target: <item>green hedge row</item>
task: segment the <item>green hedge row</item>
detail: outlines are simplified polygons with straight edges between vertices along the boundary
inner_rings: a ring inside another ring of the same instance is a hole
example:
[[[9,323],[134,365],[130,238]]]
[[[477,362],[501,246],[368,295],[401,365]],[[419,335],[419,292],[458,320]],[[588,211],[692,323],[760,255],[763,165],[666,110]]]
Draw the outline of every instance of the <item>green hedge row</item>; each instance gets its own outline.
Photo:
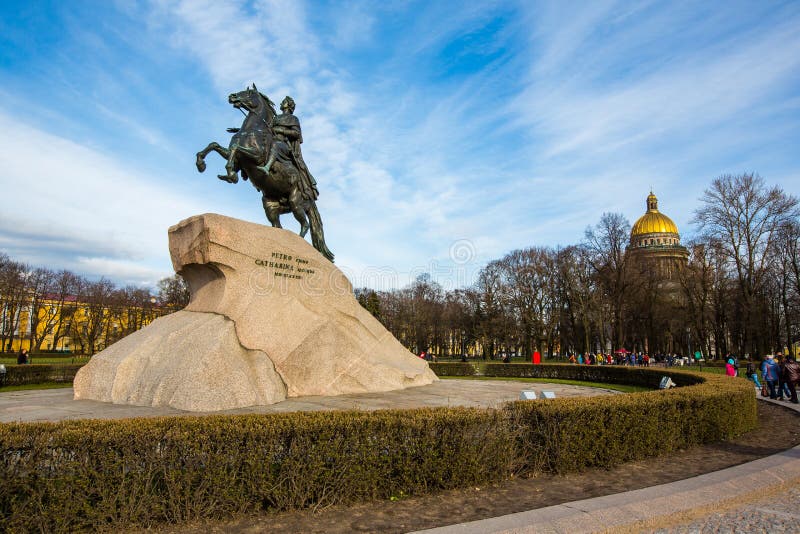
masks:
[[[122,525],[148,526],[157,522],[173,523],[198,518],[221,518],[245,512],[319,506],[416,494],[497,480],[514,471],[517,460],[511,422],[504,412],[463,409],[425,409],[414,411],[349,412],[192,417],[0,425],[0,479],[0,528],[16,531],[66,532]]]
[[[475,366],[469,363],[459,362],[439,362],[435,363],[429,363],[429,366],[437,376],[473,376],[476,374],[476,370]]]
[[[6,365],[6,372],[5,385],[15,385],[38,384],[49,382],[73,382],[76,374],[83,364],[60,364],[56,365],[42,364],[31,364],[29,365]]]
[[[752,385],[743,379],[715,375],[701,376],[685,371],[673,371],[582,366],[535,366],[540,367],[559,367],[563,369],[541,369],[539,377],[591,380],[595,382],[657,385],[663,376],[670,376],[674,382],[685,387],[632,394],[573,399],[562,399],[558,402],[512,403],[508,408],[517,419],[516,428],[523,429],[518,445],[527,461],[523,469],[563,473],[594,467],[607,467],[618,463],[676,451],[692,445],[726,440],[756,428],[756,399],[752,391]],[[567,369],[582,367],[594,369],[595,373]],[[622,376],[627,370],[632,380],[623,383]]]
[[[568,364],[487,364],[483,374],[488,377],[508,377],[575,380],[616,384],[627,384],[653,388],[657,389],[663,376],[670,376],[678,386],[687,386],[702,383],[705,378],[701,375],[682,372],[676,369],[618,366],[613,365],[599,366]]]
[[[500,480],[514,474],[575,471],[595,466],[608,466],[654,454],[667,453],[694,444],[729,438],[756,427],[755,398],[747,381],[719,376],[704,377],[678,372],[628,370],[631,381],[653,383],[666,373],[682,384],[695,381],[697,385],[664,391],[574,399],[514,402],[497,409],[448,408],[362,412],[357,411],[157,418],[103,421],[88,420],[53,423],[0,424],[0,530],[61,532],[153,525],[205,518],[221,519],[243,513],[309,507],[413,495]],[[528,366],[503,366],[529,372]]]

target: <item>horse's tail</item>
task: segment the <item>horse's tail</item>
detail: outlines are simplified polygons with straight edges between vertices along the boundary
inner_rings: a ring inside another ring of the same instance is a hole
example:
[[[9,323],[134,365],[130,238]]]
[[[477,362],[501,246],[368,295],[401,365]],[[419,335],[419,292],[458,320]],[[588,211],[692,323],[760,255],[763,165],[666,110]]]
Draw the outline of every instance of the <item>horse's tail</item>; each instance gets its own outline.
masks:
[[[323,229],[322,221],[315,202],[311,199],[308,212],[312,242],[315,249],[332,262],[334,261],[334,255],[327,247],[325,243]]]

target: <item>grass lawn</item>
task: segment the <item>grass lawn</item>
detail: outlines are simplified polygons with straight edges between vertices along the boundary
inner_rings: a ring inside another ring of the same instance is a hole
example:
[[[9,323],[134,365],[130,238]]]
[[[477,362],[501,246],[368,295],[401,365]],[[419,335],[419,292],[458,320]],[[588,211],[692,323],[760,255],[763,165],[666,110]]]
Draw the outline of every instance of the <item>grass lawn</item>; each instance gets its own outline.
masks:
[[[718,367],[704,366],[699,370],[697,366],[693,366],[689,369],[693,370],[698,370],[704,372],[719,374],[725,374],[725,367]]]
[[[499,377],[470,376],[464,377],[455,376],[451,377],[444,376],[440,379],[480,380],[498,380],[537,383],[551,383],[600,388],[613,390],[628,393],[651,391],[653,390],[646,387],[631,385],[614,384],[591,382],[573,380],[559,379],[531,378]]]
[[[48,382],[46,383],[35,384],[13,385],[0,387],[0,393],[27,390],[52,389],[73,387],[71,382]]]

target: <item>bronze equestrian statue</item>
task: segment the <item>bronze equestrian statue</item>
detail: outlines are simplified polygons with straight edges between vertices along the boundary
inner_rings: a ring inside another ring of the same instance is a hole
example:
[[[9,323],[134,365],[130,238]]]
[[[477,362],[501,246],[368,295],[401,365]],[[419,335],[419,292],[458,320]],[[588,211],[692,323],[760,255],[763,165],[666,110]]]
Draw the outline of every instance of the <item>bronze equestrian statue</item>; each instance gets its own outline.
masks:
[[[214,141],[197,154],[196,165],[200,173],[206,170],[205,156],[213,150],[226,160],[226,175],[218,175],[219,179],[237,184],[239,172],[244,180],[249,180],[262,195],[262,201],[266,216],[273,227],[281,228],[280,215],[291,212],[301,225],[300,236],[304,237],[310,229],[313,246],[331,262],[335,258],[325,244],[322,221],[316,205],[318,194],[317,184],[304,162],[300,148],[302,137],[299,121],[293,113],[295,106],[293,99],[287,96],[281,104],[281,115],[276,114],[274,104],[269,98],[259,92],[254,84],[243,91],[229,95],[228,100],[235,108],[248,111],[241,127],[227,129],[233,135],[227,149]]]

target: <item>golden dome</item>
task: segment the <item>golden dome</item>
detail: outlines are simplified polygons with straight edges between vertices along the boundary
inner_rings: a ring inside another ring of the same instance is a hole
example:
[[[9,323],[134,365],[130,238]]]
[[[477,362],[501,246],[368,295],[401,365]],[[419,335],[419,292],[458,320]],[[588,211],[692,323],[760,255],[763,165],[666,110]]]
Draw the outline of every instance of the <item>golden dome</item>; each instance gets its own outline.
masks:
[[[647,212],[635,222],[631,231],[631,237],[654,233],[665,234],[678,234],[678,229],[674,222],[667,216],[658,211],[657,202],[657,198],[651,191],[647,198]]]

